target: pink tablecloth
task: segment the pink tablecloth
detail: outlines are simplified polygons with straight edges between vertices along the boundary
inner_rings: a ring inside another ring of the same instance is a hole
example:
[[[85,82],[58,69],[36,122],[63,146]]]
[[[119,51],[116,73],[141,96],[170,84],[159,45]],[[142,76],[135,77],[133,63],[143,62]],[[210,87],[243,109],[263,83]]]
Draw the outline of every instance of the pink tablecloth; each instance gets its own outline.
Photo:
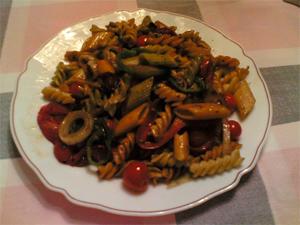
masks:
[[[246,0],[242,1],[222,1],[168,0],[112,0],[90,1],[68,0],[13,0],[2,0],[0,4],[0,47],[1,51],[0,66],[0,203],[0,224],[163,224],[300,224],[300,178],[299,174],[300,144],[299,140],[300,114],[299,94],[300,62],[300,19],[299,8],[279,0],[259,1]],[[180,13],[201,19],[217,28],[241,44],[249,55],[253,57],[266,81],[272,98],[274,115],[270,134],[257,167],[242,179],[240,185],[234,190],[217,197],[202,205],[193,209],[178,213],[161,217],[139,218],[113,215],[99,210],[85,208],[71,204],[61,195],[46,189],[36,176],[20,157],[14,145],[9,132],[9,105],[18,74],[23,71],[27,60],[40,46],[62,29],[75,23],[116,10],[134,10],[142,7]]]

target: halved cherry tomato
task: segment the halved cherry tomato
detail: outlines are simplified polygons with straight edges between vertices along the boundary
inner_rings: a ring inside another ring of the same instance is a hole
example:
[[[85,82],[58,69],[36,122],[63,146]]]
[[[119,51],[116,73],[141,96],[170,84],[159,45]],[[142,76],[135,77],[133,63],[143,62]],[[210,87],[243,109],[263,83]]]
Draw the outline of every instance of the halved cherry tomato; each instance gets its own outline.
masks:
[[[124,187],[131,191],[139,193],[146,191],[149,182],[149,178],[147,165],[143,162],[135,161],[131,161],[125,168],[123,174],[123,183]]]
[[[140,36],[137,38],[137,45],[140,46],[145,46],[148,39],[148,36],[144,35]]]
[[[61,141],[56,141],[54,147],[54,154],[56,158],[59,162],[66,163],[69,161],[72,155],[70,148],[62,143]]]
[[[241,135],[242,131],[242,129],[240,125],[237,121],[233,120],[228,120],[227,122],[229,126],[230,133],[231,139],[235,140]]]
[[[235,98],[232,94],[225,94],[224,99],[226,104],[229,108],[233,110],[236,109],[237,104]]]
[[[49,104],[42,106],[39,112],[38,113],[37,121],[40,128],[43,134],[47,139],[53,143],[54,143],[59,139],[58,135],[58,131],[59,125],[62,121],[64,117],[69,111],[66,107],[60,105],[55,103],[49,103]]]

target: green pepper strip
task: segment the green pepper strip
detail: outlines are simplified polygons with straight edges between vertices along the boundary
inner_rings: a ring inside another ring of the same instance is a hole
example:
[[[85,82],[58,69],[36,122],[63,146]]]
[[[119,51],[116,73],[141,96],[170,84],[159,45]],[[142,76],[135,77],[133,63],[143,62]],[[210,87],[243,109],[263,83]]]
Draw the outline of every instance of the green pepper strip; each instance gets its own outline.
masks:
[[[204,82],[201,78],[197,77],[196,77],[194,81],[197,85],[197,87],[195,88],[184,88],[179,85],[174,78],[170,77],[169,80],[169,81],[175,88],[181,92],[186,93],[195,93],[204,91],[206,88],[206,86]]]
[[[95,123],[95,125],[94,129],[96,130],[94,134],[91,136],[87,142],[87,158],[89,162],[89,164],[97,166],[101,165],[109,161],[112,155],[111,143],[113,137],[112,132],[107,126],[104,120],[102,119],[101,119]],[[97,162],[93,160],[92,155],[93,148],[92,147],[93,143],[100,139],[104,139],[104,143],[107,150],[107,153],[106,158],[101,160]]]

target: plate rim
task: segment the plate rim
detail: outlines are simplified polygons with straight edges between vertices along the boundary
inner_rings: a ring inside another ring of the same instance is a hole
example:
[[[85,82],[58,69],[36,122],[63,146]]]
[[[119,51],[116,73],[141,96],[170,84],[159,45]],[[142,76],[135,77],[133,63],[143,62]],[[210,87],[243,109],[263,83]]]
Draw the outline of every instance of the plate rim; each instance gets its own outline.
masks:
[[[211,25],[199,19],[177,13],[161,10],[156,10],[145,8],[138,8],[134,10],[116,10],[110,11],[99,16],[81,20],[67,27],[65,27],[43,43],[39,48],[30,55],[26,61],[25,68],[18,76],[10,106],[10,131],[18,150],[28,166],[32,169],[39,178],[40,181],[49,189],[61,194],[74,204],[89,208],[99,209],[107,212],[120,215],[145,217],[148,216],[162,216],[186,210],[200,205],[217,196],[229,191],[238,186],[240,180],[242,176],[250,172],[256,165],[270,130],[273,114],[271,97],[267,85],[258,68],[253,58],[247,55],[241,44],[227,36],[223,32]],[[94,20],[115,13],[134,13],[139,11],[152,12],[159,14],[161,13],[186,18],[205,25],[221,35],[226,39],[233,43],[241,50],[242,54],[252,62],[260,80],[262,82],[264,90],[266,94],[268,105],[268,120],[262,137],[256,148],[255,154],[249,166],[239,171],[236,175],[234,180],[229,184],[195,200],[182,205],[161,210],[140,211],[132,210],[126,210],[114,208],[102,204],[90,202],[78,199],[74,197],[66,190],[64,188],[58,187],[50,183],[35,164],[31,160],[27,155],[19,139],[16,131],[14,122],[15,120],[15,103],[18,93],[21,77],[28,71],[30,62],[34,60],[34,56],[38,53],[52,40],[65,30],[89,20]]]

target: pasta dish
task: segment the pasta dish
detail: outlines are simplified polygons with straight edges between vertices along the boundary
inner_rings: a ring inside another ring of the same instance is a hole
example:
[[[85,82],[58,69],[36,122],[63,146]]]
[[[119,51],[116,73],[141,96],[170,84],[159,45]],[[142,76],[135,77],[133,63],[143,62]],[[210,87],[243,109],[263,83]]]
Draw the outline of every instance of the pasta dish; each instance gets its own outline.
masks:
[[[154,184],[175,182],[184,177],[192,179],[215,175],[240,166],[244,160],[240,152],[242,145],[238,142],[242,132],[241,123],[228,117],[237,112],[240,120],[244,120],[254,108],[255,98],[246,79],[249,74],[249,67],[241,67],[238,59],[222,55],[212,56],[211,48],[201,37],[199,33],[193,30],[177,33],[176,27],[167,25],[160,21],[154,21],[147,15],[139,25],[134,20],[111,22],[103,29],[93,24],[90,30],[91,34],[84,42],[80,50],[66,51],[64,58],[57,66],[50,84],[42,90],[42,95],[49,103],[41,107],[37,117],[38,124],[43,134],[54,146],[54,155],[59,162],[72,166],[83,166],[94,167],[98,176],[101,180],[123,177],[123,184],[129,191],[142,192],[146,190],[149,183]]]

